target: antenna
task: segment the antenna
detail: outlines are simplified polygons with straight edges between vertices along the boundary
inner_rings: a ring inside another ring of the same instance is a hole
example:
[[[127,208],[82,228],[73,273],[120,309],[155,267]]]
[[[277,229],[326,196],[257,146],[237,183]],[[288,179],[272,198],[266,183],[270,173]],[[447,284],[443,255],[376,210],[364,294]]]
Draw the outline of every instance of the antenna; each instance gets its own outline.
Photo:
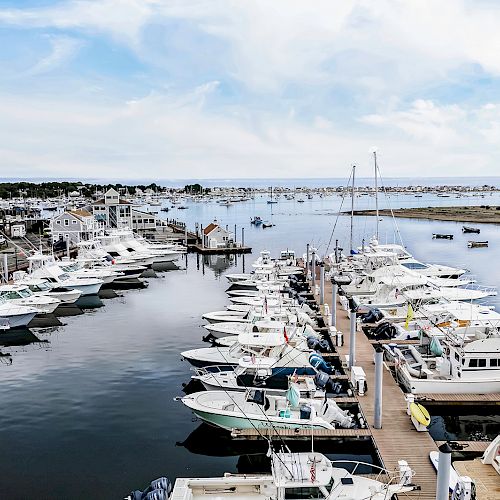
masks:
[[[378,186],[377,182],[378,174],[377,157],[377,153],[376,149],[373,150],[374,162],[374,179],[375,195],[376,217],[376,238],[378,241],[379,237],[379,218],[378,195]]]
[[[351,256],[353,253],[353,227],[354,207],[354,199],[355,191],[354,193],[355,179],[355,171],[356,167],[357,166],[353,165],[352,170],[352,179],[351,200],[351,210],[350,231],[350,244]]]

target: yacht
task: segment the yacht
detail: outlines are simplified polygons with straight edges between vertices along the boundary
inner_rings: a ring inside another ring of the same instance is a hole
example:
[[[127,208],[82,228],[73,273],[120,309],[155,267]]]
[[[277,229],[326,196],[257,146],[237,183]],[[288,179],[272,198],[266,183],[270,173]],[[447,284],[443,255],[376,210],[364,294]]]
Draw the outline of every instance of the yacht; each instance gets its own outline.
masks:
[[[122,259],[126,259],[130,262],[144,266],[151,267],[155,260],[153,255],[150,253],[145,253],[125,246],[118,235],[114,234],[109,235],[102,235],[98,236],[104,251],[109,254],[112,258],[116,258],[118,262]]]
[[[27,327],[31,321],[39,312],[39,310],[32,307],[18,305],[10,301],[0,298],[0,330],[15,328],[20,328]]]
[[[414,473],[404,460],[399,461],[399,470],[392,472],[366,463],[351,461],[331,461],[323,455],[315,452],[305,453],[274,453],[271,449],[271,474],[226,474],[222,477],[204,478],[180,478],[176,480],[173,489],[168,480],[163,478],[152,482],[149,488],[143,492],[138,490],[131,493],[126,500],[138,500],[144,498],[147,493],[159,494],[157,498],[201,500],[249,499],[260,500],[306,499],[313,498],[328,500],[388,500],[419,488],[412,483]],[[366,466],[377,473],[366,477],[356,472]]]
[[[0,285],[0,299],[1,299],[11,302],[16,305],[30,307],[36,309],[39,314],[52,314],[61,302],[59,299],[43,296],[37,296],[29,289],[27,285],[17,284],[9,285]]]
[[[53,286],[48,280],[36,278],[31,278],[27,277],[25,271],[20,272],[24,275],[15,280],[15,283],[28,286],[35,296],[45,296],[54,298],[59,300],[64,304],[72,304],[77,301],[81,295],[80,291],[63,287]]]

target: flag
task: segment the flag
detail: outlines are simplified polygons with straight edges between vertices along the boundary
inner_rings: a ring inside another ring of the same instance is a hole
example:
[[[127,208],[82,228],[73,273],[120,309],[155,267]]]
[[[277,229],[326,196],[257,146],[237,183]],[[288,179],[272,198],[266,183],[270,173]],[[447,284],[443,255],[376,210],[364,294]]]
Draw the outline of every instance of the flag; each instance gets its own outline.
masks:
[[[406,319],[405,324],[405,329],[408,330],[409,326],[409,322],[413,319],[414,315],[414,312],[410,302],[409,304],[408,302],[408,307]]]
[[[289,338],[286,331],[286,327],[284,327],[284,333],[283,331],[285,342],[287,343],[289,342]]]
[[[313,457],[310,469],[311,482],[313,482],[313,484],[316,480],[316,467],[315,460]]]

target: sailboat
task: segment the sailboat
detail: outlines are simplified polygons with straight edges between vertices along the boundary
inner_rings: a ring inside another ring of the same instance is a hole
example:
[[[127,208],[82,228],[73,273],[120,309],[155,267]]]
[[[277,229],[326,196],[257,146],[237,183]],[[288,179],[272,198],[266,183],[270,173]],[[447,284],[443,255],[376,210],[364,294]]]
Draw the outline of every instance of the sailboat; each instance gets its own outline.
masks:
[[[274,204],[278,202],[275,200],[273,200],[273,188],[271,185],[270,190],[270,199],[268,200],[267,201],[268,204]]]

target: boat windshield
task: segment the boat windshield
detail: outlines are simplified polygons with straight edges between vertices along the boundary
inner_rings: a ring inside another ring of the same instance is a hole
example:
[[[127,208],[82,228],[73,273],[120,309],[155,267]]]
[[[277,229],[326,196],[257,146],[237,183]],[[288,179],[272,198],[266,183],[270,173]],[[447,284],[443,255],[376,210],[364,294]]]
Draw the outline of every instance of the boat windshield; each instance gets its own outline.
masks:
[[[27,288],[22,288],[24,289],[20,289],[17,291],[20,297],[24,298],[28,298],[28,297],[32,296],[32,292]]]
[[[48,282],[44,281],[39,283],[38,284],[33,286],[32,290],[44,291],[48,291],[52,288],[51,287]]]
[[[419,262],[403,262],[400,264],[408,269],[425,269],[429,267],[429,266]]]

